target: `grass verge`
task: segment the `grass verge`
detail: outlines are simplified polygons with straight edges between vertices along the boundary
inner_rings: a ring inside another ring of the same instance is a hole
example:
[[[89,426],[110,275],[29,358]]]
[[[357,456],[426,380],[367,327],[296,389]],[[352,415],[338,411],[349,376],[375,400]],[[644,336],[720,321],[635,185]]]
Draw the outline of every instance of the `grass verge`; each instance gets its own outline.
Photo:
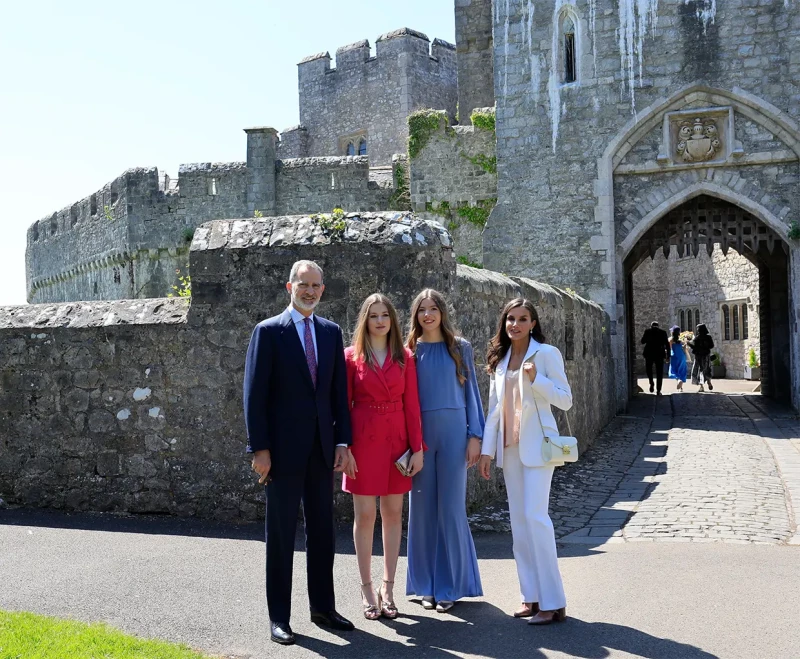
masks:
[[[184,646],[156,640],[146,640],[130,636],[103,623],[90,624],[42,616],[33,613],[0,611],[0,659],[207,659],[211,655],[203,655]]]

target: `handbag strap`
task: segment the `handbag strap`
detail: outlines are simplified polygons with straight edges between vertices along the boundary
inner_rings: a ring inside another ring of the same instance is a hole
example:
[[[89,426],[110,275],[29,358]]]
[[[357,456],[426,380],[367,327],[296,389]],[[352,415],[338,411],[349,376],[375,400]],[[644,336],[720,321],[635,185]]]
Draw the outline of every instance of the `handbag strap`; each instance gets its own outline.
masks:
[[[543,436],[544,438],[546,435],[535,394],[533,394],[533,399]],[[567,423],[568,429],[570,436],[573,436],[569,419],[568,415],[566,411],[564,411],[564,415]],[[538,350],[528,359],[533,360],[538,352]],[[521,376],[525,369],[521,367]],[[524,367],[524,361],[523,364]]]

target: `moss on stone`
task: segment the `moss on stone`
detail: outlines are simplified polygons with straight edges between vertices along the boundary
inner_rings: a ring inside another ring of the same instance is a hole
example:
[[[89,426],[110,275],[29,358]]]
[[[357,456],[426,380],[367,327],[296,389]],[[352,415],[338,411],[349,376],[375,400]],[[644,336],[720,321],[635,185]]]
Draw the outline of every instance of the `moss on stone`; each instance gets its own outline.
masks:
[[[408,148],[408,153],[409,159],[415,158],[422,150],[430,139],[431,135],[439,129],[442,125],[446,128],[449,124],[447,115],[445,111],[428,109],[424,109],[415,112],[409,115],[407,120],[409,129]]]
[[[496,156],[489,157],[482,153],[475,156],[469,156],[464,153],[460,154],[472,163],[490,174],[497,174],[497,160]]]

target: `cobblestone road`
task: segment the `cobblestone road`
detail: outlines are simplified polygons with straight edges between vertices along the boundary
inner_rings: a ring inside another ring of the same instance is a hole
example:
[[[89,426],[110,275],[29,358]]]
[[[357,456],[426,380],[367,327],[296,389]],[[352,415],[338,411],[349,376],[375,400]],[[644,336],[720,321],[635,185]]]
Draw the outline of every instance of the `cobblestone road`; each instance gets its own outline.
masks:
[[[564,543],[599,544],[606,542],[672,541],[800,544],[793,507],[800,511],[800,423],[794,413],[759,396],[684,393],[660,397],[641,395],[631,402],[628,415],[615,419],[578,463],[556,470],[551,497],[551,513],[558,538]],[[507,530],[509,526],[506,505],[496,505],[469,518],[475,530]]]

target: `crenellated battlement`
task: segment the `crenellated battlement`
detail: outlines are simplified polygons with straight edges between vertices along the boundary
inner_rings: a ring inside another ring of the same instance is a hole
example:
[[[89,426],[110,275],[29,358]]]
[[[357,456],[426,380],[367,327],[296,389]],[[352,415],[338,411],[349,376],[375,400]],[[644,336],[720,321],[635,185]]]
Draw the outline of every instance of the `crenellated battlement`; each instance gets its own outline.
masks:
[[[396,65],[397,55],[407,53],[416,57],[420,65],[430,66],[431,60],[435,63],[455,64],[455,45],[436,37],[432,43],[424,33],[408,28],[402,28],[378,36],[375,45],[375,55],[372,55],[369,41],[365,39],[340,47],[336,50],[335,66],[332,66],[332,59],[329,52],[325,51],[304,58],[297,64],[301,83],[317,77],[339,73],[348,73],[365,66],[373,67],[380,66],[384,61]]]
[[[154,168],[131,168],[95,192],[33,223],[29,228],[27,234],[27,243],[30,248],[32,244],[51,241],[69,233],[84,233],[90,223],[114,222],[118,220],[124,220],[128,213],[128,194],[132,187],[149,190],[154,193],[160,192],[158,169]],[[167,176],[167,188],[170,182]]]

